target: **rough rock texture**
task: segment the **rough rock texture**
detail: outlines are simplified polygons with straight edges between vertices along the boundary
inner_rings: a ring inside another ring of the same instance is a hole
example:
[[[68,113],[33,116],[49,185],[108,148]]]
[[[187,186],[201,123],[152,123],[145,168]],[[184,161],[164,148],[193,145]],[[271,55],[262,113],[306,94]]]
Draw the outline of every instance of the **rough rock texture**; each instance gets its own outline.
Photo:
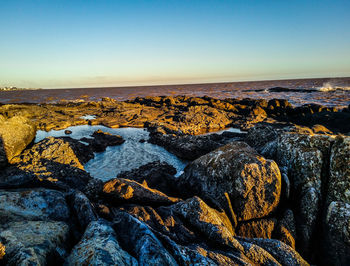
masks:
[[[210,153],[199,158],[191,163],[186,167],[183,175],[179,177],[179,186],[184,191],[186,190],[188,194],[197,195],[205,200],[210,199],[217,201],[221,207],[233,216],[236,215],[238,220],[246,220],[264,217],[273,211],[278,204],[281,190],[281,177],[279,169],[277,165],[274,161],[268,160],[257,154],[255,150],[243,142],[233,142]]]
[[[4,165],[4,151],[5,151],[7,159],[10,163],[13,158],[21,153],[27,146],[27,145],[31,143],[35,137],[36,133],[36,128],[34,124],[24,117],[19,116],[15,116],[0,123],[0,137],[2,140],[2,144],[0,141],[0,165]]]
[[[69,228],[66,223],[62,222],[46,221],[21,221],[17,222],[12,222],[1,226],[0,236],[0,240],[6,247],[6,254],[3,258],[7,265],[49,265],[62,263],[64,258],[66,255],[67,242],[69,235]]]
[[[244,138],[244,133],[241,134],[237,133],[228,132],[221,134],[215,134],[195,136],[189,135],[180,136],[176,136],[169,134],[164,134],[157,132],[152,132],[148,141],[153,144],[159,145],[163,147],[180,158],[186,160],[193,160],[198,158],[234,140],[239,140]]]
[[[170,197],[163,193],[155,189],[148,188],[147,183],[141,184],[135,181],[121,178],[115,178],[105,183],[103,189],[102,196],[108,201],[117,204],[128,202],[129,203],[137,203],[143,205],[148,205],[146,204],[155,205],[166,205],[175,203],[180,200],[177,198]]]
[[[137,181],[138,183],[142,183],[146,181],[148,186],[155,189],[159,190],[166,194],[170,195],[174,193],[173,189],[175,185],[176,180],[174,176],[176,173],[176,169],[172,166],[165,162],[156,161],[144,165],[136,169],[121,173],[116,177],[121,178],[128,179]]]
[[[118,239],[123,247],[138,260],[139,264],[144,265],[178,265],[174,259],[164,247],[162,244],[147,226],[132,216],[123,212],[121,212],[116,215],[114,222],[114,229],[117,231]]]
[[[36,189],[24,189],[4,190],[0,190],[0,219],[3,224],[13,221],[34,220],[39,220],[43,221],[47,220],[64,221],[68,221],[69,219],[70,213],[63,193],[58,191],[40,188]]]
[[[247,238],[266,238],[270,239],[273,238],[272,235],[277,223],[276,219],[260,219],[258,220],[241,223],[236,230],[237,237],[238,236],[239,236]]]
[[[89,153],[86,149],[84,144],[79,143],[79,142],[67,137],[63,138],[57,138],[49,137],[37,143],[30,149],[26,150],[19,156],[14,159],[17,164],[18,169],[24,172],[28,172],[34,174],[38,180],[53,186],[67,186],[74,188],[83,189],[91,178],[89,174],[85,172],[82,163],[86,162],[86,157]]]
[[[1,137],[0,138],[0,169],[4,168],[8,163],[8,159],[7,158],[5,149],[3,141]]]
[[[342,201],[350,204],[350,137],[338,136],[335,141],[332,147],[330,159],[330,172],[328,185],[327,198],[327,202],[329,203],[333,201]]]
[[[326,185],[322,182],[327,179],[327,162],[329,157],[330,149],[333,140],[331,137],[323,135],[311,135],[291,133],[284,133],[279,136],[277,147],[277,160],[280,166],[288,168],[288,178],[290,179],[292,188],[292,197],[296,202],[296,212],[297,230],[301,248],[305,254],[311,254],[311,244],[316,227],[316,223],[322,198],[322,188]]]
[[[6,249],[4,245],[0,242],[0,260],[2,260],[5,255],[5,253]]]
[[[67,265],[137,265],[137,261],[120,247],[116,235],[112,227],[104,220],[100,219],[100,220],[91,222],[87,228],[79,243],[75,245],[65,263]]]
[[[99,218],[98,217],[95,212],[93,207],[86,195],[79,191],[76,191],[71,197],[71,204],[73,209],[74,209],[76,217],[78,218],[78,222],[81,228],[86,228],[86,226],[92,222],[97,220]]]
[[[348,265],[350,261],[350,204],[345,203],[338,201],[334,201],[329,204],[324,225],[324,238],[322,243],[323,251],[322,256],[326,263],[333,265]]]
[[[80,139],[83,141],[88,143],[89,145],[89,149],[93,149],[93,152],[102,152],[106,150],[107,146],[114,146],[123,144],[125,141],[122,137],[118,135],[114,135],[107,132],[103,132],[102,130],[96,130],[92,135],[93,138],[86,138]]]
[[[184,202],[177,203],[171,207],[175,212],[185,219],[188,224],[190,224],[204,235],[209,239],[215,241],[219,243],[223,243],[227,244],[232,241],[234,241],[233,236],[235,235],[234,230],[230,221],[224,211],[220,212],[210,207],[198,197],[194,197]]]

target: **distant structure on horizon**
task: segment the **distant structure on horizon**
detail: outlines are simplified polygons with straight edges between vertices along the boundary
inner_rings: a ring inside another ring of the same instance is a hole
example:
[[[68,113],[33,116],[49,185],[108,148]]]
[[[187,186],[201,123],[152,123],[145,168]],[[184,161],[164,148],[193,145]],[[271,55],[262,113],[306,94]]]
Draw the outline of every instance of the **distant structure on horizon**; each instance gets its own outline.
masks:
[[[11,87],[0,87],[0,91],[7,91],[22,90],[38,90],[42,88],[18,88],[14,86],[9,86]]]

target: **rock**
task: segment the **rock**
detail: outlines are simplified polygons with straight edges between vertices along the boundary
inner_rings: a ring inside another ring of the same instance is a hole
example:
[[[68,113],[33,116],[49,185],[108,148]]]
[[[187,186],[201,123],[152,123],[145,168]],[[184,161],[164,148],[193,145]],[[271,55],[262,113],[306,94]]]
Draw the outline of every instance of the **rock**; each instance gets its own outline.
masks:
[[[72,134],[72,131],[70,130],[66,130],[63,132],[67,135]]]
[[[124,212],[118,212],[114,220],[114,228],[118,236],[120,243],[130,254],[134,254],[138,261],[140,265],[178,265],[174,259],[164,247],[162,244],[147,226],[132,216]]]
[[[335,201],[330,203],[328,207],[324,224],[324,232],[322,244],[322,258],[324,263],[330,265],[348,265],[350,258],[350,204],[338,201]]]
[[[0,241],[0,260],[2,260],[6,253],[5,252],[6,248]]]
[[[227,244],[235,241],[233,237],[235,236],[234,230],[230,221],[224,211],[220,212],[210,207],[198,197],[193,198],[189,199],[184,202],[180,202],[170,207],[175,211],[175,212],[186,220],[186,222],[195,228],[209,239],[218,243],[223,244]]]
[[[312,242],[314,237],[322,195],[322,184],[327,178],[327,163],[330,151],[331,144],[334,140],[330,137],[325,135],[314,135],[291,133],[284,133],[279,135],[276,155],[279,165],[286,168],[288,172],[288,177],[291,184],[291,199],[296,207],[295,213],[296,217],[298,237],[302,254],[307,256],[311,256],[312,250]]]
[[[38,182],[36,177],[33,173],[27,172],[22,171],[16,167],[12,165],[0,171],[0,189],[17,188],[26,188],[31,187],[40,186],[40,181]]]
[[[98,218],[89,200],[82,192],[78,191],[75,191],[71,197],[71,204],[74,210],[81,228],[85,229],[87,225],[94,221],[96,221]]]
[[[94,152],[101,152],[105,151],[108,146],[114,146],[123,144],[125,141],[122,137],[118,135],[114,135],[107,132],[103,132],[102,130],[96,130],[92,135],[93,138],[82,138],[81,140],[89,144],[89,148]]]
[[[330,169],[328,186],[327,197],[327,202],[329,203],[333,201],[342,201],[346,203],[350,204],[350,137],[338,136],[335,140],[334,144],[332,145],[330,159]]]
[[[0,139],[2,139],[2,145],[0,142],[0,164],[4,164],[4,160],[3,155],[5,150],[6,156],[8,161],[11,162],[13,158],[21,153],[27,146],[29,144],[34,140],[36,133],[36,127],[27,119],[20,116],[16,116],[4,121],[0,125]],[[1,151],[1,146],[5,149]]]
[[[141,184],[135,181],[121,178],[116,178],[106,182],[104,185],[102,195],[106,200],[115,204],[128,203],[137,203],[143,205],[167,205],[175,203],[180,200],[177,198],[168,197],[167,195],[157,190],[149,188],[146,183]]]
[[[159,190],[168,195],[174,194],[173,187],[174,189],[174,182],[176,182],[174,175],[176,174],[176,169],[172,166],[165,162],[156,161],[144,165],[138,168],[125,172],[120,173],[117,177],[120,178],[128,179],[137,181],[139,183],[146,181],[148,186],[155,189]]]
[[[100,220],[91,222],[87,228],[82,238],[78,244],[74,246],[69,256],[66,261],[65,265],[137,265],[136,259],[134,258],[121,248],[116,237],[116,235],[112,227],[104,220],[100,219]]]
[[[178,187],[189,195],[197,195],[206,200],[213,201],[217,201],[224,210],[233,216],[237,216],[238,220],[241,221],[259,218],[266,216],[274,210],[278,204],[281,190],[281,177],[279,169],[277,165],[274,161],[268,160],[257,154],[255,150],[243,142],[233,142],[199,158],[188,165],[184,170],[184,174],[179,177]]]
[[[25,151],[13,160],[18,164],[16,165],[22,172],[31,173],[35,175],[39,181],[49,186],[56,187],[68,187],[82,190],[92,177],[84,171],[83,163],[86,162],[86,157],[89,157],[89,151],[84,147],[85,145],[80,143],[77,141],[70,138],[57,138],[49,137],[35,144],[32,148]]]
[[[271,239],[277,223],[276,219],[260,219],[258,220],[245,222],[240,224],[237,228],[236,231],[237,236],[239,236],[247,238],[264,238]]]
[[[294,214],[292,210],[288,209],[284,212],[284,213],[282,217],[278,222],[277,228],[275,230],[273,238],[277,239],[281,241],[295,249],[296,235],[296,224]]]
[[[244,241],[255,244],[260,246],[269,253],[282,265],[309,265],[294,249],[282,242],[277,240],[271,239],[261,239],[257,238],[255,239],[244,239]]]
[[[234,140],[243,139],[244,134],[235,133],[227,135],[228,134],[215,134],[195,136],[187,135],[181,136],[177,136],[158,133],[151,133],[148,142],[162,146],[170,152],[174,154],[178,157],[185,160],[193,160],[198,158]]]
[[[0,219],[3,224],[13,221],[34,220],[38,220],[45,221],[49,220],[60,221],[68,221],[70,216],[69,210],[63,193],[58,191],[40,188],[38,189],[28,189],[0,190]]]
[[[8,162],[5,149],[3,141],[1,137],[0,138],[0,169],[4,168],[8,163]]]
[[[69,228],[67,224],[63,222],[47,221],[19,221],[17,222],[10,222],[8,225],[1,225],[0,240],[6,247],[6,252],[4,259],[7,265],[49,265],[62,263],[65,256],[66,255],[67,241],[69,237]]]

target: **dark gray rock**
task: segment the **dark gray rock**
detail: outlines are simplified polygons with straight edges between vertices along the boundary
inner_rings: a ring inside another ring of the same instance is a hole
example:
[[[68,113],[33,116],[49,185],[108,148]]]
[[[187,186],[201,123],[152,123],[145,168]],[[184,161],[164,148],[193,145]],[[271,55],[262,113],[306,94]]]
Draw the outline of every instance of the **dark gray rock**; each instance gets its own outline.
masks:
[[[69,228],[67,224],[63,222],[49,221],[20,221],[16,222],[11,222],[5,225],[1,225],[0,240],[6,247],[6,253],[4,257],[4,260],[7,265],[56,265],[62,263],[66,254],[69,236]]]
[[[164,247],[154,234],[149,228],[149,227],[132,216],[124,212],[120,212],[116,214],[114,221],[114,228],[118,236],[118,239],[123,248],[124,248],[138,260],[139,264],[144,265],[177,265],[176,261],[171,255]]]
[[[70,216],[69,210],[63,193],[58,191],[40,188],[36,189],[24,189],[4,190],[0,190],[0,219],[3,224],[13,221],[34,220],[45,221],[49,220],[60,221],[68,221]]]
[[[331,265],[348,265],[350,261],[350,204],[338,201],[335,201],[330,203],[328,207],[324,224],[324,233],[322,245],[323,251],[322,256],[326,264]]]
[[[78,222],[81,228],[86,228],[86,226],[92,222],[97,220],[98,218],[89,200],[82,192],[78,191],[75,191],[71,197],[71,204],[75,212],[76,217],[77,215]]]
[[[113,229],[108,222],[101,219],[100,220],[91,222],[88,226],[82,238],[78,244],[74,246],[70,254],[65,263],[65,265],[138,265],[136,259],[134,258],[121,248],[116,237],[116,235]]]

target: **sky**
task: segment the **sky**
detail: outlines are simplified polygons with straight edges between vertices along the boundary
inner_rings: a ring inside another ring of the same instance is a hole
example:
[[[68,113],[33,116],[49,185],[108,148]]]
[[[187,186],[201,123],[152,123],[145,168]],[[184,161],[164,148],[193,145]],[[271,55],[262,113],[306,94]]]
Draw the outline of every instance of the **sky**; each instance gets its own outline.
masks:
[[[0,86],[56,88],[146,85],[157,84],[174,84],[279,79],[318,77],[341,77],[350,76],[350,0],[263,1],[243,0],[230,1],[198,0],[177,1],[169,0],[122,1],[92,0],[73,1],[69,0],[0,0]]]

